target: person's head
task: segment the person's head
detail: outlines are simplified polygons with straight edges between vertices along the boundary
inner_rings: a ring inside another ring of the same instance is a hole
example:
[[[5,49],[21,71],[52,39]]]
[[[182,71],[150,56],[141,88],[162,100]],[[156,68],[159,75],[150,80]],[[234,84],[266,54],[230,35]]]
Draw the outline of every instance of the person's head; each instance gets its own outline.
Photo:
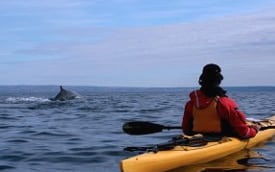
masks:
[[[211,63],[211,64],[204,65],[202,73],[199,78],[199,84],[203,87],[218,87],[223,79],[223,75],[221,73],[221,68],[216,64]]]

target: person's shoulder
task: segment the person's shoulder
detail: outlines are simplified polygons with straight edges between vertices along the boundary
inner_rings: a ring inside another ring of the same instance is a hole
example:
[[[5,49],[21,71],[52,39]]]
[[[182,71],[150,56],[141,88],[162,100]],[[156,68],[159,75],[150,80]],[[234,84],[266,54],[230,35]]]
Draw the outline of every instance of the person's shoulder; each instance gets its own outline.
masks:
[[[233,108],[237,107],[237,103],[231,98],[227,96],[223,96],[225,97],[220,97],[219,100],[220,104],[227,107],[235,107]]]
[[[195,90],[191,90],[189,93],[189,96],[192,96],[201,92],[199,89],[193,89]]]
[[[204,93],[199,89],[194,89],[196,90],[192,90],[189,94],[189,97],[192,98],[198,97],[203,98],[201,97],[206,97]]]

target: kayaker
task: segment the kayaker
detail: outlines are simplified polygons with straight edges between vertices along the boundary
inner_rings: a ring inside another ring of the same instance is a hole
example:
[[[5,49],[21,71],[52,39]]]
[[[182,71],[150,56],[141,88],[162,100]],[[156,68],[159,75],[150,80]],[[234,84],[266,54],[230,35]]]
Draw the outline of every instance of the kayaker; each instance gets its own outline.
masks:
[[[183,133],[190,135],[198,133],[213,134],[232,136],[238,137],[244,139],[254,137],[261,127],[257,125],[248,126],[246,123],[246,119],[245,114],[238,109],[238,106],[233,99],[229,98],[226,94],[226,92],[220,85],[223,79],[223,75],[221,73],[221,68],[216,64],[208,64],[203,67],[202,73],[199,78],[200,89],[192,91],[189,96],[190,96],[190,100],[186,103],[183,117],[182,124]]]

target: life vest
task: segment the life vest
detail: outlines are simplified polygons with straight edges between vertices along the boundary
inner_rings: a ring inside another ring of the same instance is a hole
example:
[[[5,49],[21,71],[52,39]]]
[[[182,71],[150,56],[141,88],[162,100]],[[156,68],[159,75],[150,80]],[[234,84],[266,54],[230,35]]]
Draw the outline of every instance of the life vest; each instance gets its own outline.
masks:
[[[217,107],[218,98],[214,98],[211,103],[207,107],[203,109],[198,109],[194,104],[193,109],[193,132],[198,133],[221,133],[222,129],[221,128],[221,120],[217,112],[216,106]]]

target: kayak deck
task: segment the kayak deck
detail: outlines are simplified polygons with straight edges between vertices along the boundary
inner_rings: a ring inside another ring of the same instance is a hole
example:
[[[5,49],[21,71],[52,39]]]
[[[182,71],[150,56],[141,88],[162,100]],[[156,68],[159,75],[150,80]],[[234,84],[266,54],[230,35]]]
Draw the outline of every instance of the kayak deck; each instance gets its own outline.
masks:
[[[206,145],[198,147],[182,146],[176,146],[170,150],[154,152],[150,151],[121,161],[121,172],[158,172],[165,171],[173,169],[180,167],[198,164],[204,163],[218,159],[240,151],[244,149],[248,149],[255,146],[260,143],[272,138],[275,133],[275,128],[260,131],[255,137],[250,139],[242,140],[232,137],[223,137],[220,141],[212,142],[208,142]]]

